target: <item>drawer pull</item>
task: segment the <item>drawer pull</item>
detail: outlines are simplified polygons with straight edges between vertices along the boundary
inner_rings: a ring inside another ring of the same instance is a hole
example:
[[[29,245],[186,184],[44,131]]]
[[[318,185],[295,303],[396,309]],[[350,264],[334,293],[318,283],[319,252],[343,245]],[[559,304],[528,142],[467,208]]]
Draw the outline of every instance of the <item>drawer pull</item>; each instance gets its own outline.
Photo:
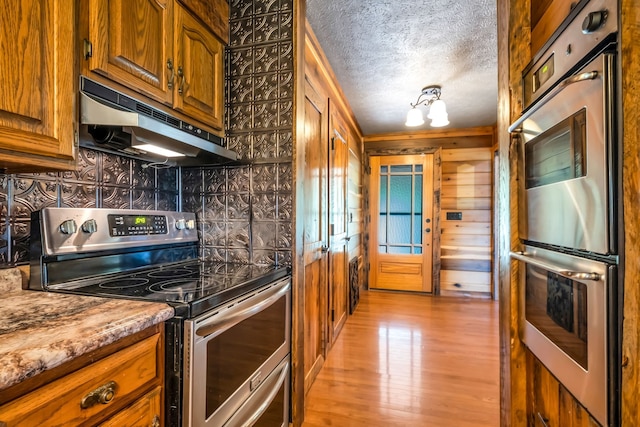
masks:
[[[155,415],[152,421],[151,427],[160,427],[160,419],[159,415]]]
[[[112,401],[115,396],[116,389],[117,385],[114,381],[110,381],[93,391],[89,393],[82,399],[81,404],[81,409],[86,409],[91,407],[98,403],[107,404]]]

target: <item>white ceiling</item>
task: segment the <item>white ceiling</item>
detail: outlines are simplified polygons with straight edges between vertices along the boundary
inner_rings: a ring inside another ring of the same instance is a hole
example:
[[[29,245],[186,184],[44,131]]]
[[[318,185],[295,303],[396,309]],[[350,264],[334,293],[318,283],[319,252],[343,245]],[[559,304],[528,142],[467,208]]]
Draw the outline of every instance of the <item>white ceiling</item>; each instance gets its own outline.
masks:
[[[431,129],[428,121],[417,129],[403,126],[411,103],[415,103],[423,87],[430,85],[442,85],[441,99],[446,102],[450,123],[442,130],[494,125],[496,121],[497,99],[497,47],[496,0],[306,0],[308,20],[365,135],[383,133]],[[427,107],[421,107],[426,117]]]

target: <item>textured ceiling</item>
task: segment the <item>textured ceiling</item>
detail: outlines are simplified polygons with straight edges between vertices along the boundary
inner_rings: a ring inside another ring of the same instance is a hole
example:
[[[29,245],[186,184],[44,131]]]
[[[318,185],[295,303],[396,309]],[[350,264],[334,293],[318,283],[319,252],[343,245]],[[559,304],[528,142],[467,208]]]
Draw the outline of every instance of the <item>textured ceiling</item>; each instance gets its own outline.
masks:
[[[495,125],[497,105],[497,61],[496,0],[307,0],[307,18],[365,135],[394,132],[432,129],[427,121],[417,129],[403,126],[411,103],[415,103],[423,87],[430,85],[442,85],[441,99],[446,103],[451,123],[442,130]],[[427,107],[422,107],[425,118],[428,111]]]

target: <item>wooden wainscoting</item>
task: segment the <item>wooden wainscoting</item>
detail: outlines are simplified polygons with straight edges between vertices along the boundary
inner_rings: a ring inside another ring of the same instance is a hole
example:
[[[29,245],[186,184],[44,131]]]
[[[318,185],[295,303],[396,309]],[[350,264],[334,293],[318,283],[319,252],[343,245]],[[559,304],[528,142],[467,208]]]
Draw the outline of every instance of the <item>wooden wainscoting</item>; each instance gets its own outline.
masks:
[[[463,293],[470,296],[491,297],[492,233],[492,180],[493,150],[490,146],[481,148],[451,149],[442,149],[441,229],[441,263],[440,290],[442,295]]]

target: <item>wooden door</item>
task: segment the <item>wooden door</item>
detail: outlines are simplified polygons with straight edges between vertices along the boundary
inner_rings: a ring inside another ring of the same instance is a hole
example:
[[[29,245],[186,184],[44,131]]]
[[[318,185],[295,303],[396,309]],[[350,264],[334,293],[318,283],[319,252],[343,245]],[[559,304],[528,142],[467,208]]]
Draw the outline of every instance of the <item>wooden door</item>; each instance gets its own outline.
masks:
[[[0,169],[5,168],[17,171],[22,168],[32,171],[40,167],[57,167],[55,159],[63,160],[58,167],[69,169],[73,168],[74,150],[74,133],[76,88],[73,56],[75,40],[75,2],[70,0],[6,0],[0,4],[0,44],[1,48],[0,61],[0,153]],[[41,156],[54,160],[45,165]]]
[[[175,60],[172,56],[173,24],[173,0],[88,0],[89,8],[89,40],[92,45],[92,53],[87,59],[88,71],[100,74],[131,89],[138,91],[160,102],[170,105],[172,101],[172,94],[170,87],[176,80],[175,71]]]
[[[434,220],[432,215],[433,205],[433,154],[418,155],[371,157],[370,208],[371,212],[370,253],[371,268],[370,273],[370,288],[425,292],[432,292],[432,240]]]
[[[329,253],[329,301],[330,343],[334,342],[346,320],[348,313],[348,273],[347,256],[348,250],[347,217],[347,183],[348,157],[349,153],[347,139],[347,133],[344,127],[339,122],[335,114],[331,114],[331,125],[329,167],[329,240],[330,244]]]
[[[176,79],[174,97],[174,108],[220,131],[223,127],[224,80],[223,59],[223,45],[208,29],[193,17],[183,8],[176,3],[175,10],[176,21],[175,34]]]
[[[304,357],[305,393],[309,389],[324,362],[326,353],[327,327],[327,207],[327,130],[328,126],[327,113],[328,97],[322,96],[307,82],[305,86],[305,103],[304,112],[305,122],[304,145],[304,196],[305,202],[303,239],[304,243],[304,266],[305,272],[304,295]]]

